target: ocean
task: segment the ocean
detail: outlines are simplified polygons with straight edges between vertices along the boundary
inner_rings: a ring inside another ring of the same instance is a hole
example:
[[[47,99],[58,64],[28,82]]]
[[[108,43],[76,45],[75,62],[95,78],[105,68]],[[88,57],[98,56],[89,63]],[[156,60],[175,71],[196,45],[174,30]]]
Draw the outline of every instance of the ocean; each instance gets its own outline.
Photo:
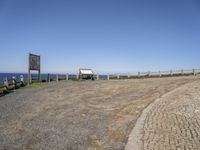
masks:
[[[0,82],[2,85],[3,81],[3,80],[6,76],[9,80],[10,79],[14,76],[16,77],[17,81],[20,81],[20,75],[23,75],[24,76],[24,80],[27,81],[28,81],[28,74],[24,73],[0,73]],[[48,74],[41,74],[41,80],[47,80]],[[33,74],[31,75],[32,79],[37,79],[37,74]],[[51,74],[51,79],[55,80],[56,78],[56,74]],[[65,75],[61,75],[59,76],[63,76]]]
[[[26,82],[27,80],[28,82],[28,74],[26,73],[0,73],[0,84],[4,83],[3,82],[3,80],[6,76],[9,80],[10,79],[14,76],[16,77],[17,81],[20,81],[20,75],[23,75]],[[47,80],[48,76],[48,74],[41,74],[41,80]],[[51,80],[56,80],[56,74],[50,74]],[[69,77],[69,79],[73,79],[77,77],[76,76],[75,74],[70,74]],[[108,78],[107,77],[107,75],[99,75],[99,78],[104,79]],[[37,74],[33,74],[31,75],[33,80],[36,79],[37,79]],[[59,78],[63,78],[63,80],[66,76],[63,74],[59,74]]]

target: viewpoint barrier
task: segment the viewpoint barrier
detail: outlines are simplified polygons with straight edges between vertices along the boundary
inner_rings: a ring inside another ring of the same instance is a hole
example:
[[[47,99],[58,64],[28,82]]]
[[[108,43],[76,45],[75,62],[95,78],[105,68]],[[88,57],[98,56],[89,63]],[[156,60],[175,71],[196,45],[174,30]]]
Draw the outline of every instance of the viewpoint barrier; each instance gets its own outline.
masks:
[[[94,79],[97,80],[101,80],[126,79],[146,78],[161,77],[180,76],[184,76],[195,75],[200,74],[200,69],[196,69],[186,70],[180,69],[182,70],[172,70],[166,71],[150,72],[152,71],[144,72],[131,73],[117,74],[94,74]],[[70,80],[75,81],[79,80],[79,74],[72,74],[66,73],[68,74],[47,74],[40,79],[42,80],[38,80],[38,77],[34,78],[34,75],[32,75],[32,82],[50,82],[55,81],[57,82],[65,80]],[[29,81],[25,80],[24,75],[20,75],[20,79],[16,79],[15,75],[11,78],[9,78],[5,76],[3,79],[3,85],[1,81],[0,88],[2,88],[2,86],[8,89],[13,88],[17,88],[17,87],[26,85],[28,82]]]

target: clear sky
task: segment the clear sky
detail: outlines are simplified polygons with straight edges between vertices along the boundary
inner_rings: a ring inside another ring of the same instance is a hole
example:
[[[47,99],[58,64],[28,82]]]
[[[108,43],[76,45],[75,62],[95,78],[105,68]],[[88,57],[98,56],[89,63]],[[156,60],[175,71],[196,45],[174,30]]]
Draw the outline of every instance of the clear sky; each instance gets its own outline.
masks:
[[[42,62],[42,73],[53,73],[77,72],[80,67],[92,68],[98,72],[132,72],[154,70],[187,69],[200,68],[200,0],[89,0],[16,0],[0,0],[0,72],[27,72],[28,56],[29,52],[40,54]]]

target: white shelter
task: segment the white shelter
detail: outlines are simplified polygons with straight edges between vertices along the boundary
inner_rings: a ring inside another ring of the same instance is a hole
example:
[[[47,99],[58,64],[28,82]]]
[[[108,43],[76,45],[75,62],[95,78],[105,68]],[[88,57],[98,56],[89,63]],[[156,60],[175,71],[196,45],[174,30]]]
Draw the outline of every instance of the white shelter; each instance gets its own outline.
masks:
[[[88,69],[83,68],[79,69],[79,78],[82,79],[93,79],[94,74],[92,69]]]

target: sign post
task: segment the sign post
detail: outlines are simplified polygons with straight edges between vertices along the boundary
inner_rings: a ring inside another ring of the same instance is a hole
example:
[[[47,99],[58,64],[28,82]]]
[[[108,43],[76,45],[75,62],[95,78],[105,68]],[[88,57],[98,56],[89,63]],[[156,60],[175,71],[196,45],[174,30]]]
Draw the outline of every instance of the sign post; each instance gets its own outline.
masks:
[[[31,74],[31,70],[39,71],[38,72],[38,81],[42,80],[39,78],[41,78],[40,71],[40,56],[38,55],[33,54],[29,53],[29,59],[28,74],[28,83],[29,85],[32,81]]]

